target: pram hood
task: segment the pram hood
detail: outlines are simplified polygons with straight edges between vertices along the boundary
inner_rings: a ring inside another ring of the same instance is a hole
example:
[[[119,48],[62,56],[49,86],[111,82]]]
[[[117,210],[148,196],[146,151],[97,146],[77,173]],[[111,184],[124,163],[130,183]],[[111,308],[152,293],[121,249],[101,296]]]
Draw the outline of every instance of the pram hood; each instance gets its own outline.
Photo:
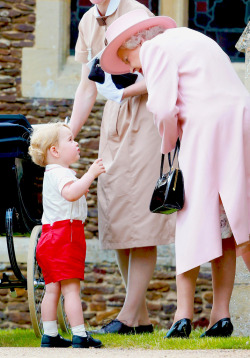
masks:
[[[14,157],[21,158],[28,156],[29,139],[32,128],[31,124],[28,121],[25,116],[19,114],[17,115],[0,115],[0,158],[12,158]]]

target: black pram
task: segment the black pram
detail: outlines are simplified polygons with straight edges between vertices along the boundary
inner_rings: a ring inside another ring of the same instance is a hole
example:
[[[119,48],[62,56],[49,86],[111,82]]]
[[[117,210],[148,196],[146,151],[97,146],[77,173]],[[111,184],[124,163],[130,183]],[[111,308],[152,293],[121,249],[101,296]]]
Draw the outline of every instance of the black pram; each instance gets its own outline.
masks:
[[[27,280],[22,274],[17,264],[14,246],[13,234],[20,235],[24,235],[31,232],[34,226],[40,224],[40,220],[42,213],[42,200],[41,196],[42,188],[43,169],[33,164],[28,154],[29,138],[32,127],[24,115],[0,115],[0,162],[1,166],[0,189],[0,236],[6,236],[10,264],[17,280],[10,280],[7,274],[4,273],[0,283],[0,288],[10,288],[13,293],[16,287],[22,287],[27,288]]]

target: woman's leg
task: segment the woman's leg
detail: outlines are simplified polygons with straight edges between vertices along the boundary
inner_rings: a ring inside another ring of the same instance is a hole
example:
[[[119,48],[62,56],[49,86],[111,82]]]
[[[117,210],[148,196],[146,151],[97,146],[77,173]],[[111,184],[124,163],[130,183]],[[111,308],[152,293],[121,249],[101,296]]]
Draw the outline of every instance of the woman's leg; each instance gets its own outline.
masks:
[[[78,279],[67,279],[69,280],[65,280],[61,281],[61,290],[64,297],[64,303],[65,311],[69,320],[71,327],[79,326],[84,324],[83,314],[81,301],[80,296],[80,280]]]
[[[250,241],[247,243],[243,244],[239,246],[237,246],[236,253],[237,256],[242,256],[242,260],[243,259],[248,270],[250,271]]]
[[[197,277],[198,277],[200,266],[176,276],[177,294],[177,310],[174,319],[174,323],[184,318],[190,319],[192,321],[193,317],[194,307],[194,299],[196,284]]]
[[[123,307],[118,316],[117,319],[130,326],[146,325],[150,323],[147,310],[145,297],[149,282],[152,277],[154,271],[157,255],[157,247],[143,247],[141,248],[136,248],[130,249],[128,258],[128,251],[121,250],[117,250],[118,263],[126,285],[126,298]]]
[[[250,271],[250,251],[246,251],[248,252],[244,252],[242,255],[243,261],[244,259],[245,264],[249,271]]]
[[[57,319],[57,307],[61,292],[60,282],[55,282],[57,283],[51,283],[46,285],[46,289],[44,297],[41,306],[41,312],[42,320],[43,322],[48,321],[56,321]]]
[[[209,328],[222,318],[230,318],[229,305],[233,289],[235,276],[236,261],[235,244],[234,237],[230,237],[232,238],[222,240],[223,255],[215,259],[211,262],[212,268],[213,294],[213,305],[211,313],[210,320]]]
[[[119,268],[120,271],[126,288],[127,289],[128,272],[129,266],[130,249],[118,249],[120,250],[116,250],[116,257]]]
[[[131,249],[119,249],[121,250],[116,250],[116,253],[118,265],[124,281],[126,289],[127,291],[127,287],[128,275],[129,267],[130,255]],[[146,325],[150,324],[150,321],[146,304],[146,300],[145,297],[141,305],[140,310],[138,322],[138,325]],[[155,251],[154,255],[156,255],[158,251]],[[156,258],[155,256],[155,260],[156,262]]]

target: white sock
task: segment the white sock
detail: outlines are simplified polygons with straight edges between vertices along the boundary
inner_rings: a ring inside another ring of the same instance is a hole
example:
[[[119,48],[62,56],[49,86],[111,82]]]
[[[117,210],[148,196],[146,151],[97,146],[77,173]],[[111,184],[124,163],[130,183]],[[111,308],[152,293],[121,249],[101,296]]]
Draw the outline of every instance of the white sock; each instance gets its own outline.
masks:
[[[43,322],[44,335],[45,334],[49,336],[54,337],[56,337],[58,335],[58,331],[57,322],[56,320],[54,321],[47,321]]]
[[[84,324],[80,325],[79,325],[71,328],[72,334],[75,335],[83,337],[87,337],[87,334],[86,333]]]

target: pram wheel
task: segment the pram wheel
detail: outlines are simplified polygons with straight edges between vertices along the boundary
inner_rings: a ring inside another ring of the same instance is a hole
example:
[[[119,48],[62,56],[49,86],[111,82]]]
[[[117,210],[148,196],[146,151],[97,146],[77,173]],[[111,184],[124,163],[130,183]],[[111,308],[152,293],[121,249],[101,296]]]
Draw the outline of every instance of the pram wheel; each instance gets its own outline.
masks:
[[[15,253],[13,235],[13,221],[18,221],[17,218],[18,218],[18,214],[15,208],[10,208],[6,210],[5,222],[6,226],[6,231],[7,245],[9,257],[11,265],[12,268],[15,275],[21,282],[25,282],[26,284],[26,279],[22,274],[18,266]]]
[[[36,248],[38,240],[41,234],[42,226],[40,225],[34,227],[31,233],[29,245],[27,264],[27,279],[28,299],[30,315],[33,328],[36,336],[39,337],[42,335],[41,307],[41,303],[45,292],[45,285],[42,273],[40,268],[37,263],[36,258]]]
[[[45,292],[45,284],[42,272],[36,260],[36,248],[38,240],[41,234],[42,229],[42,225],[38,225],[33,228],[31,233],[29,247],[27,265],[27,278],[28,298],[30,314],[32,325],[36,336],[40,338],[43,332],[41,314],[41,305]],[[68,325],[66,316],[63,307],[63,297],[62,295],[59,301],[57,310],[58,318],[58,322],[62,331],[68,332]]]

